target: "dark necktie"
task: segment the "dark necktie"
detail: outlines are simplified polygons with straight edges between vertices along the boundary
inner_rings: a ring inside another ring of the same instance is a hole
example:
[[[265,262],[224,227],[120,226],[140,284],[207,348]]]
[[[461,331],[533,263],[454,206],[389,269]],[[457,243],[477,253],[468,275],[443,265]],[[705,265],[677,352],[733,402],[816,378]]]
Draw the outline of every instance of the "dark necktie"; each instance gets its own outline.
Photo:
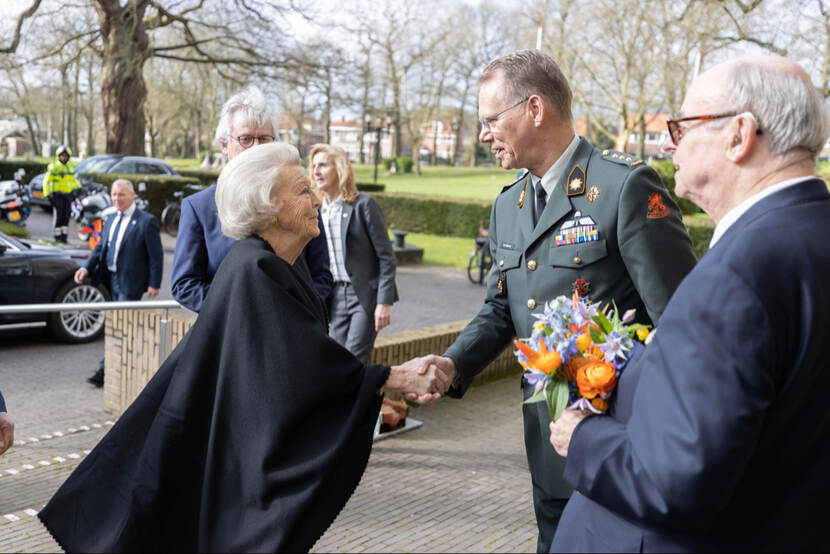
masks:
[[[114,265],[118,236],[120,229],[121,224],[123,219],[124,219],[123,214],[119,213],[117,222],[114,230],[111,237],[107,252],[107,260],[106,258],[107,267],[111,267]]]
[[[540,180],[534,185],[535,189],[535,221],[537,225],[539,221],[546,205],[546,193],[542,185]]]

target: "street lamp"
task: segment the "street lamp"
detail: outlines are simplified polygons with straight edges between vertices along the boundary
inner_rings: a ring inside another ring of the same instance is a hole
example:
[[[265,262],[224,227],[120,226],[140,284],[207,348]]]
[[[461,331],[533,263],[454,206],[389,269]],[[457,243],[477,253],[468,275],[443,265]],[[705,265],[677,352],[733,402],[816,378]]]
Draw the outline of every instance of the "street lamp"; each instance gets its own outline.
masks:
[[[374,184],[377,184],[378,165],[379,161],[380,148],[381,132],[384,128],[381,117],[377,119],[377,125],[373,125],[371,116],[366,115],[365,131],[368,133],[374,132],[375,134],[374,170]]]

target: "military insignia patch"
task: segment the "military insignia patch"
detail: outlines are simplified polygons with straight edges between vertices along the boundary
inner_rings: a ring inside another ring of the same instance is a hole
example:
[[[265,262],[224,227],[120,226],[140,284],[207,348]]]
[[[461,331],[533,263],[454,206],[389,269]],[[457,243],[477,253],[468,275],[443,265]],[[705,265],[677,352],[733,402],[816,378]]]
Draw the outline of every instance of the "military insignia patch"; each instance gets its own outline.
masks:
[[[506,285],[504,276],[500,275],[498,279],[497,286],[497,296],[502,297],[506,296]]]
[[[586,176],[584,169],[577,163],[572,169],[567,179],[567,196],[577,196],[585,193],[585,189]]]
[[[600,194],[599,190],[596,186],[592,186],[588,191],[587,196],[587,200],[591,203],[595,202],[598,198]]]
[[[594,220],[589,216],[582,216],[581,211],[575,211],[573,218],[565,221],[555,236],[555,242],[556,246],[560,246],[599,240],[599,235]]]
[[[663,201],[662,194],[658,192],[654,192],[649,195],[646,217],[649,219],[657,219],[667,217],[670,213],[670,211]]]

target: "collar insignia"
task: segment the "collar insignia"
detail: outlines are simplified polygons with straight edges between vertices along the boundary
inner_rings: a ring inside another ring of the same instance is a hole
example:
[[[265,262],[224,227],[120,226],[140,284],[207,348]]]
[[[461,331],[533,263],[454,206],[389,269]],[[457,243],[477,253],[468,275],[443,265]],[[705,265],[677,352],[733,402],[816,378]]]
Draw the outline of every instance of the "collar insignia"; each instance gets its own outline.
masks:
[[[584,169],[578,164],[572,168],[567,180],[567,197],[583,195],[585,192],[585,185],[586,177]]]

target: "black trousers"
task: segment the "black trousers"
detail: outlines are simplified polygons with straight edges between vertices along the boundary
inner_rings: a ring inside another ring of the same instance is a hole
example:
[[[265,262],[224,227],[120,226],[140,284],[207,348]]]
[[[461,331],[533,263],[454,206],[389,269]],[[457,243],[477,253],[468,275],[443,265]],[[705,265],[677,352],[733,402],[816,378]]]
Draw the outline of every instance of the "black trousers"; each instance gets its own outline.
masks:
[[[66,242],[67,236],[69,232],[69,221],[71,210],[72,195],[61,193],[51,193],[50,198],[53,210],[53,235],[56,241]]]

